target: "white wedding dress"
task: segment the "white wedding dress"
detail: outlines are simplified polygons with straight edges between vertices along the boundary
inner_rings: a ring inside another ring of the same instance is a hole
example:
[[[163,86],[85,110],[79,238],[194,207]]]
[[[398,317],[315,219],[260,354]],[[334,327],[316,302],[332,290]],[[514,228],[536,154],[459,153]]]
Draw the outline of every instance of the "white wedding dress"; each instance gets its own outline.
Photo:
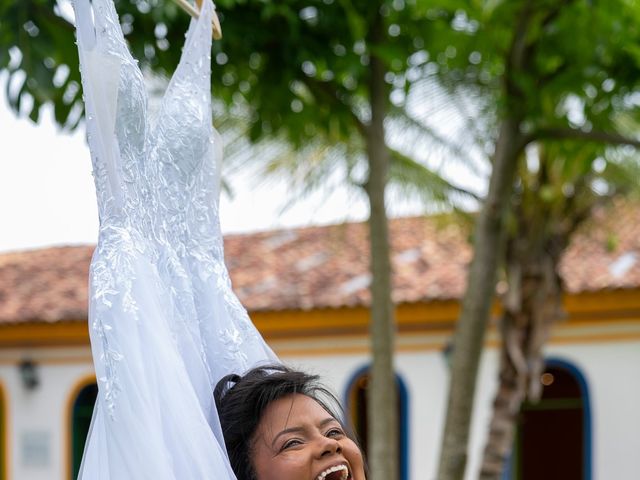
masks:
[[[217,380],[229,373],[241,373],[258,364],[277,361],[233,293],[224,260],[218,213],[220,167],[223,146],[211,122],[210,65],[212,1],[205,0],[199,18],[190,24],[181,58],[154,120],[149,118],[144,80],[136,61],[128,50],[112,0],[73,0],[89,139],[100,218],[99,238],[90,269],[89,328],[99,392],[79,476],[79,480],[223,480],[235,478],[228,461],[212,393]]]

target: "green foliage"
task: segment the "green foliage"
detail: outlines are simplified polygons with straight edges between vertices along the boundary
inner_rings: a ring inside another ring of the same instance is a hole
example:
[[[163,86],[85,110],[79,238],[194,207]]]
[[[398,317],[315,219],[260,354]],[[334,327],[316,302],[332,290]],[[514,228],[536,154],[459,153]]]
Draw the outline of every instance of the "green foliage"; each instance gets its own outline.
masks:
[[[503,87],[515,22],[523,16],[525,0],[483,2],[467,0],[396,0],[383,2],[385,40],[374,44],[368,39],[375,6],[366,0],[320,0],[310,1],[222,0],[217,2],[225,36],[213,46],[214,70],[212,90],[228,109],[239,108],[246,112],[247,130],[253,142],[266,137],[281,136],[297,149],[319,140],[329,143],[348,142],[361,135],[369,115],[369,59],[373,53],[384,60],[389,91],[409,93],[416,83],[435,76],[452,96],[473,97],[481,109],[475,123],[484,125],[490,138],[496,134],[491,130],[508,98]],[[542,0],[530,3],[531,25],[526,41],[528,63],[526,71],[513,71],[517,104],[526,114],[526,129],[557,127],[611,130],[612,120],[624,112],[634,124],[638,121],[637,101],[633,97],[640,74],[640,9],[634,1]],[[36,120],[43,103],[53,104],[57,122],[74,129],[83,114],[73,26],[53,0],[0,0],[0,71],[7,71],[11,79],[7,95],[12,107]],[[114,0],[130,47],[144,69],[168,76],[178,63],[188,17],[170,0]],[[405,96],[400,95],[391,116],[407,118]]]
[[[634,148],[616,147],[617,140],[611,137],[614,147],[601,140],[590,140],[590,132],[613,133],[631,139],[637,138],[640,112],[640,103],[637,92],[640,85],[640,3],[626,0],[592,1],[584,0],[519,0],[484,2],[443,0],[430,3],[424,13],[433,23],[427,66],[452,98],[471,97],[478,106],[476,115],[469,124],[484,125],[479,132],[487,141],[497,137],[498,124],[506,108],[522,117],[521,129],[537,146],[527,154],[528,162],[522,162],[512,204],[521,222],[530,222],[528,229],[539,232],[568,227],[571,222],[581,220],[590,207],[616,195],[637,190],[640,178],[638,155]],[[527,28],[522,47],[522,63],[516,64],[513,59],[517,32],[526,24]],[[571,131],[582,133],[572,139]]]
[[[364,136],[370,116],[370,57],[374,54],[383,60],[386,72],[386,95],[397,95],[388,117],[409,120],[405,100],[413,85],[424,78],[425,46],[431,39],[433,21],[425,14],[427,2],[412,0],[393,0],[382,2],[379,7],[384,19],[384,41],[372,43],[370,35],[377,5],[365,0],[320,0],[310,1],[222,0],[216,1],[223,30],[223,40],[214,42],[212,86],[218,112],[216,121],[223,130],[228,123],[255,143],[278,139],[293,150],[287,155],[294,162],[306,157],[304,152],[313,151],[316,159],[307,168],[312,187],[320,184],[321,177],[336,160],[334,148],[323,167],[316,154],[329,146],[342,145],[347,152],[343,158],[347,180],[360,185],[364,180],[351,174],[363,170]],[[64,15],[53,0],[0,1],[0,69],[9,72],[11,89],[6,92],[12,108],[37,120],[43,104],[53,104],[56,121],[69,129],[76,128],[83,114],[77,52],[69,7]],[[169,0],[115,0],[123,30],[132,53],[146,73],[169,77],[179,60],[188,16]],[[283,153],[268,160],[267,170],[273,170],[273,162],[282,166]],[[416,161],[412,170],[423,168],[423,179],[432,178],[423,163]],[[412,158],[416,153],[408,146],[401,153]],[[429,132],[422,124],[422,135]]]
[[[252,138],[257,139],[264,134],[283,131],[297,147],[321,133],[334,141],[355,134],[354,119],[363,120],[367,111],[359,112],[368,101],[368,60],[372,46],[366,43],[373,10],[367,1],[303,1],[269,2],[261,0],[227,1],[218,2],[224,33],[223,39],[213,45],[214,64],[213,87],[215,96],[229,105],[243,103],[253,112],[250,118]],[[20,89],[9,96],[13,108],[20,106],[36,120],[42,104],[50,102],[61,112],[57,117],[62,122],[68,118],[63,113],[80,104],[78,63],[72,24],[52,0],[0,0],[0,70],[7,70],[11,76],[27,78]],[[188,18],[171,1],[115,0],[124,32],[134,56],[140,61],[141,67],[162,74],[172,73],[178,62]],[[411,46],[419,32],[411,21],[412,10],[401,2],[390,2],[383,6],[388,25],[395,25],[402,33],[393,30],[392,40],[376,47],[376,52],[388,61],[389,70],[401,73],[405,68],[407,58],[415,49]],[[63,64],[69,72],[64,82],[54,80],[57,72]],[[412,34],[405,34],[398,26],[411,25]],[[34,98],[32,109],[25,103],[26,94]],[[70,86],[76,95],[68,93]]]
[[[496,1],[492,2],[442,0],[431,5],[426,14],[433,20],[439,33],[430,45],[432,68],[453,94],[475,92],[487,101],[489,108],[504,108],[506,102],[526,115],[525,128],[534,132],[537,128],[564,127],[611,130],[613,118],[622,110],[630,112],[637,121],[639,110],[628,98],[638,88],[640,76],[640,4],[627,0],[590,1],[586,0],[540,0],[532,2],[525,0]],[[523,19],[529,23],[523,48],[525,61],[522,67],[510,63],[514,31]]]
[[[361,135],[369,113],[369,57],[374,53],[384,59],[391,80],[406,70],[407,60],[414,51],[413,41],[418,32],[404,32],[399,25],[410,24],[411,8],[394,9],[391,2],[383,6],[387,29],[396,34],[395,26],[401,31],[381,44],[373,45],[366,39],[373,20],[374,5],[365,1],[291,1],[274,3],[250,0],[240,3],[229,2],[220,6],[225,34],[223,40],[214,46],[215,59],[222,53],[225,64],[216,67],[219,72],[214,81],[214,91],[228,102],[244,103],[252,110],[250,136],[255,140],[266,134],[282,132],[295,148],[323,138],[331,145]]]
[[[0,0],[0,70],[8,73],[6,96],[10,105],[15,111],[28,116],[36,123],[39,119],[41,108],[47,104],[53,105],[56,123],[71,130],[77,127],[83,115],[78,55],[70,5],[65,1],[63,10],[55,0],[26,0],[18,2],[10,0]],[[168,47],[178,45],[189,20],[171,2],[163,2],[163,8],[151,8],[148,2],[116,1],[124,33],[133,33],[135,24],[136,39],[129,44],[134,56],[141,60],[142,65],[160,72],[172,71],[178,60],[180,49]]]
[[[69,118],[73,107],[81,103],[77,51],[74,41],[73,26],[54,12],[55,1],[41,0],[18,2],[2,0],[0,4],[0,70],[6,70],[9,76],[6,95],[11,107],[28,115],[34,122],[38,119],[40,107],[49,102],[55,104],[55,118],[60,123],[71,122],[74,127],[77,123],[77,119]]]

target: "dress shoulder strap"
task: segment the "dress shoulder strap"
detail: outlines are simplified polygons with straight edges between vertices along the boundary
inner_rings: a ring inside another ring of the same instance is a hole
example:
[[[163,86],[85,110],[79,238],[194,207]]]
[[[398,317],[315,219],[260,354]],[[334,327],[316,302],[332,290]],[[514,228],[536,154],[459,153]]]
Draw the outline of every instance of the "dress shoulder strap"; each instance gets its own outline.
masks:
[[[94,20],[94,15],[90,0],[74,0],[73,3],[79,47],[84,50],[92,50],[96,44],[96,32]]]

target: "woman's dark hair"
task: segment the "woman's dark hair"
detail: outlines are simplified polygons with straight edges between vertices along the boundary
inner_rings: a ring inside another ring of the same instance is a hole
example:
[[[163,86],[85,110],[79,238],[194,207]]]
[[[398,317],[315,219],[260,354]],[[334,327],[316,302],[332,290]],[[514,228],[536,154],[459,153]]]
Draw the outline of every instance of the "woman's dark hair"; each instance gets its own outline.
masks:
[[[255,480],[256,476],[251,457],[252,444],[258,425],[267,406],[274,401],[292,394],[303,394],[315,400],[335,419],[342,423],[336,411],[341,410],[339,402],[331,392],[319,383],[319,377],[290,369],[282,365],[269,365],[254,368],[242,376],[233,374],[223,377],[215,387],[214,396],[226,446],[232,468],[239,480]]]

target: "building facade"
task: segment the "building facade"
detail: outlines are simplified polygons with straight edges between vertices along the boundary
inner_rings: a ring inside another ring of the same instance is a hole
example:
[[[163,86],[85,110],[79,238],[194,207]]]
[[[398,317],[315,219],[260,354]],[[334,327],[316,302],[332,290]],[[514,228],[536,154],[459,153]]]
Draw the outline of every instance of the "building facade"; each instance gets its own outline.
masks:
[[[564,301],[567,318],[555,327],[546,349],[547,369],[541,379],[544,386],[542,402],[524,406],[506,478],[632,480],[640,469],[640,331],[640,240],[628,218],[620,218],[617,227],[617,248],[611,249],[599,227],[584,231],[567,253],[561,269],[568,289]],[[64,247],[0,255],[0,479],[33,480],[67,480],[73,478],[78,466],[96,392],[86,321],[86,278],[92,247]],[[226,251],[234,286],[258,328],[285,363],[321,375],[343,401],[348,416],[362,429],[366,408],[367,373],[369,358],[366,226],[358,223],[230,237],[226,241]],[[394,220],[391,225],[394,269],[394,299],[397,305],[396,371],[399,403],[401,479],[434,480],[449,382],[448,359],[470,252],[461,228],[421,218]],[[499,339],[493,326],[488,332],[479,372],[467,479],[476,478],[496,387]]]

